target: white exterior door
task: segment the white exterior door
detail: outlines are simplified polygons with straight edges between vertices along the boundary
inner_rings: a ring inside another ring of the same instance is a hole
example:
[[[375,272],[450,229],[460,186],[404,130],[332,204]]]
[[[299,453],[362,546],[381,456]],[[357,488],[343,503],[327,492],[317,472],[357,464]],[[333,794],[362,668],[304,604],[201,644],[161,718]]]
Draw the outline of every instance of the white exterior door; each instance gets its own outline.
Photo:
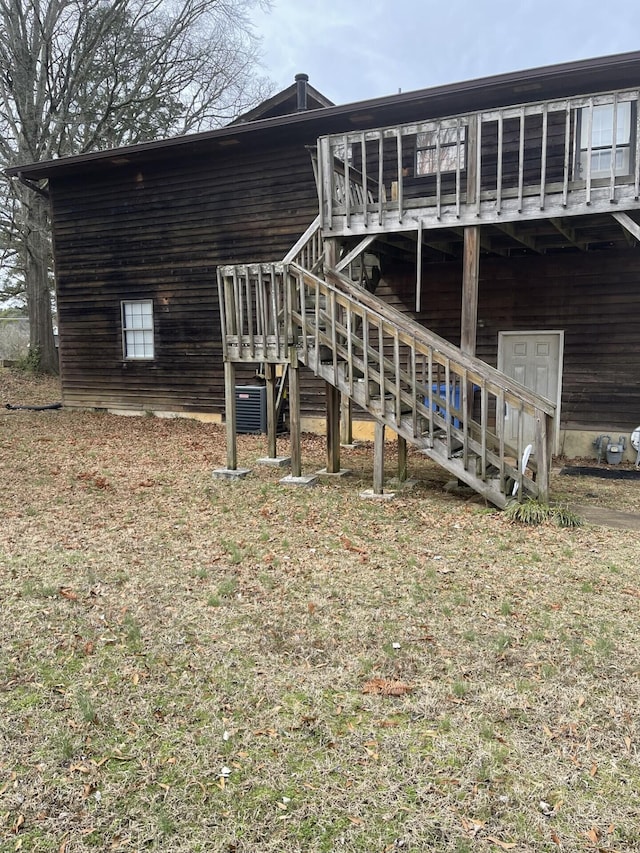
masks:
[[[558,447],[564,339],[564,331],[533,331],[531,332],[500,332],[498,340],[498,369],[523,385],[555,403],[557,407],[556,426],[554,441],[554,451]],[[507,411],[505,440],[509,443],[517,446],[519,423],[518,413],[509,407]],[[523,426],[523,444],[528,444],[534,441],[535,428],[532,416],[525,415]]]

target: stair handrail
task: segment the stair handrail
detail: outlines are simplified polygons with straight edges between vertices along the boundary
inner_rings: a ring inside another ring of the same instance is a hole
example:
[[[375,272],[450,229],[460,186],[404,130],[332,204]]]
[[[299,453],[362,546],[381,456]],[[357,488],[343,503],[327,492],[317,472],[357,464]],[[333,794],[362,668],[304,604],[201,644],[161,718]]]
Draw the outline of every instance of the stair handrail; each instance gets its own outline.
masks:
[[[464,353],[457,347],[391,306],[350,281],[347,277],[333,269],[326,270],[324,281],[295,263],[291,265],[302,274],[309,275],[332,288],[338,293],[342,293],[358,302],[370,312],[376,313],[411,339],[419,341],[451,361],[457,362],[460,366],[482,378],[492,382],[527,402],[531,407],[539,409],[551,416],[555,415],[556,403],[540,395],[478,358]]]

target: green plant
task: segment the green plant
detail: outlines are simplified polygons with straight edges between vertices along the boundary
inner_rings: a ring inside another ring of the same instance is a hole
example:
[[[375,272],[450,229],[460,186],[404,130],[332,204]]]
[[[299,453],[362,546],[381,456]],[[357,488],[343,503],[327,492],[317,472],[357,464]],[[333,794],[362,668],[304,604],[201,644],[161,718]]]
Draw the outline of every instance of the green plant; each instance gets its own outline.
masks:
[[[533,498],[528,498],[522,502],[510,502],[505,509],[504,514],[506,519],[513,523],[521,523],[531,525],[536,525],[551,521],[561,527],[579,527],[582,523],[580,517],[567,506],[562,504],[552,505],[541,502]]]

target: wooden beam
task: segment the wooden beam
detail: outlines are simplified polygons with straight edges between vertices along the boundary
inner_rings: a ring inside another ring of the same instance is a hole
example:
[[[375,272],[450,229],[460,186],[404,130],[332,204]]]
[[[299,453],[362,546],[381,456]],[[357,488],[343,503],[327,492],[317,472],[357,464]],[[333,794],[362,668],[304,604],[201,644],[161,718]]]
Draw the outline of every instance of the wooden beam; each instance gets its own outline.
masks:
[[[274,363],[269,362],[264,365],[266,386],[266,406],[268,457],[274,460],[277,456],[276,436],[277,430],[276,391],[276,367]]]
[[[346,394],[342,394],[340,403],[341,413],[341,424],[340,429],[341,433],[340,440],[342,445],[353,445],[352,414],[352,405],[351,400]]]
[[[398,472],[397,474],[399,482],[406,482],[408,474],[407,473],[407,442],[405,438],[399,435],[398,434],[397,441],[398,467]]]
[[[235,379],[235,364],[229,361],[224,361],[224,368],[225,392],[225,422],[227,454],[227,469],[235,471],[237,468],[237,437],[236,433],[237,429],[236,406]]]
[[[326,469],[327,473],[340,473],[340,393],[338,389],[329,382],[325,382],[326,408],[326,428],[327,458]]]
[[[385,426],[383,422],[375,421],[374,446],[373,488],[373,494],[382,496],[384,488],[384,462],[385,440]]]
[[[372,244],[376,238],[375,234],[372,235],[368,235],[361,240],[356,246],[341,259],[336,263],[335,268],[338,272],[343,270]]]
[[[476,345],[478,294],[480,243],[480,226],[467,226],[464,231],[464,248],[462,294],[461,325],[461,349],[464,354],[475,355]]]
[[[290,354],[289,381],[289,403],[290,437],[291,476],[297,478],[302,477],[301,458],[301,435],[300,412],[300,394],[299,369],[296,346],[291,346],[289,350]]]
[[[515,240],[538,254],[542,254],[543,250],[537,246],[535,239],[524,234],[518,232],[512,224],[506,223],[493,223],[495,227],[502,231]]]
[[[581,241],[577,238],[575,230],[561,219],[557,218],[552,218],[548,220],[554,227],[569,243],[583,251],[586,251],[587,245],[585,241]]]
[[[624,231],[632,235],[634,239],[640,241],[640,227],[627,213],[613,213],[612,216],[622,227]]]

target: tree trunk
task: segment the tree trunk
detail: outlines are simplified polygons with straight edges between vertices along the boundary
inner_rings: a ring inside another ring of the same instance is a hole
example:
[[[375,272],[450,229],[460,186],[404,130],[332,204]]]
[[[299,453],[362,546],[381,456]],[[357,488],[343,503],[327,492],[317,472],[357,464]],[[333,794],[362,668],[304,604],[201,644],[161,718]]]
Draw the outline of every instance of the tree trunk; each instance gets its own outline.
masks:
[[[48,235],[48,202],[41,196],[33,192],[24,193],[23,204],[26,219],[24,241],[25,263],[25,280],[27,303],[30,325],[30,351],[34,366],[47,373],[58,373],[58,358],[53,335],[51,293],[49,276],[50,260],[50,245]]]

